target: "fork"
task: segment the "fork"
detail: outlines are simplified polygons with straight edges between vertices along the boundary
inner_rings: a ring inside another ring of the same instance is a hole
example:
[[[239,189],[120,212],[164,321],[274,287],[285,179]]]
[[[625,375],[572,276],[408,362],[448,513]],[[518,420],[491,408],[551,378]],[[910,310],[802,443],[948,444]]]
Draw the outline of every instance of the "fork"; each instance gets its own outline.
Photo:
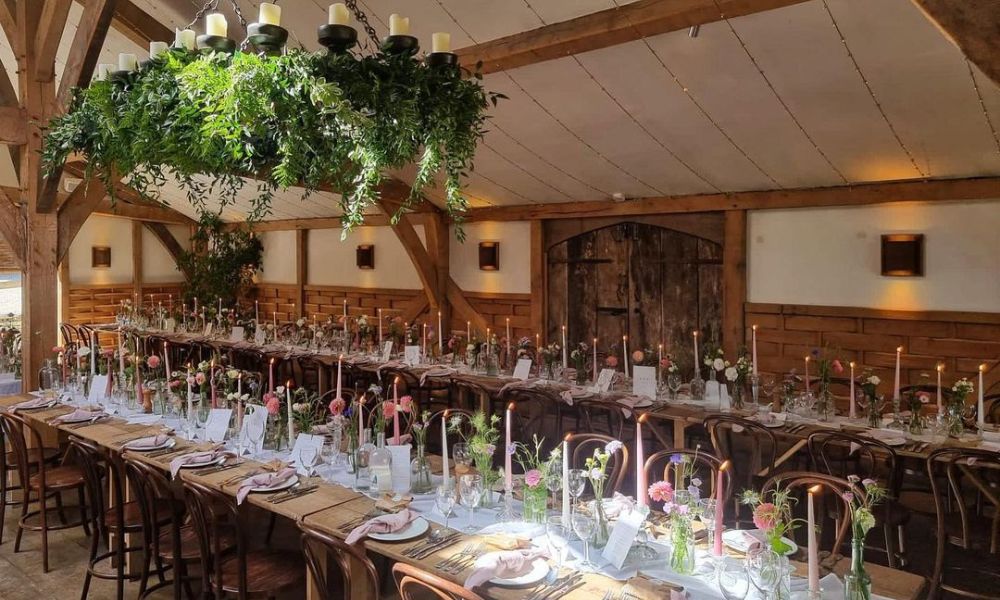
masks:
[[[478,555],[485,550],[485,546],[481,544],[478,544],[467,554],[451,564],[441,569],[444,573],[458,574],[471,566],[475,561]]]
[[[453,564],[462,560],[467,556],[475,552],[476,544],[474,543],[468,543],[461,551],[454,555],[441,561],[434,566],[437,568],[443,569],[452,565]]]

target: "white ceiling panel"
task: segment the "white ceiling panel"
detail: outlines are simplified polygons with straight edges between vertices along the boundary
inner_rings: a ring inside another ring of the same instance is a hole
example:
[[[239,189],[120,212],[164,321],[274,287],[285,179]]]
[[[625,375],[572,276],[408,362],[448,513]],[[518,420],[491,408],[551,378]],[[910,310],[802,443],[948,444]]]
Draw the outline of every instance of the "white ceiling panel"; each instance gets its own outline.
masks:
[[[881,0],[877,2],[859,2],[847,0],[826,0],[862,70],[904,142],[925,174],[932,177],[953,177],[983,175],[1000,171],[1000,160],[973,86],[973,81],[961,52],[908,0]]]
[[[801,187],[843,184],[843,179],[831,168],[789,115],[746,54],[739,42],[724,22],[701,26],[700,35],[692,40],[684,31],[649,38],[650,45],[665,65],[671,70],[716,123],[767,173],[782,187]],[[769,13],[780,15],[780,10]]]

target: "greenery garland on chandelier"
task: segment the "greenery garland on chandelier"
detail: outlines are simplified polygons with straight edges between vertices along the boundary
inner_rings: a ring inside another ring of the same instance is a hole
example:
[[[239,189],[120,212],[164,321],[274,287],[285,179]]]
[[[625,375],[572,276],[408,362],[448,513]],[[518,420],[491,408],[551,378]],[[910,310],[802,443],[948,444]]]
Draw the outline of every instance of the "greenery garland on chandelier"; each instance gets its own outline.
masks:
[[[386,171],[417,163],[408,205],[419,200],[422,189],[434,183],[435,174],[443,173],[447,212],[458,220],[467,207],[461,181],[472,168],[476,144],[484,136],[488,108],[504,95],[484,91],[478,72],[466,79],[455,65],[429,66],[403,53],[380,53],[364,56],[341,52],[290,50],[280,53],[193,51],[175,47],[158,55],[133,72],[118,72],[77,92],[68,112],[50,122],[42,156],[50,173],[75,152],[86,158],[86,178],[100,177],[113,197],[112,172],[126,175],[126,183],[148,198],[156,198],[158,187],[174,176],[193,205],[203,212],[208,193],[218,197],[223,206],[232,203],[249,178],[257,180],[249,221],[267,216],[275,190],[302,185],[308,194],[320,188],[340,190],[345,232],[364,222],[364,211],[375,203]]]

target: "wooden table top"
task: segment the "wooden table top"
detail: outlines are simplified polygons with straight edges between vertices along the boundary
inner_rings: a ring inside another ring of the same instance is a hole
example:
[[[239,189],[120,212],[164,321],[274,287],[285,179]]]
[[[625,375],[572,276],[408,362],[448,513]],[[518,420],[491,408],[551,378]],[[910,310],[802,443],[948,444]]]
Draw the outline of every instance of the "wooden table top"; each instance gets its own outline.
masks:
[[[343,539],[348,534],[339,528],[354,518],[368,513],[374,506],[374,500],[350,489],[314,478],[308,482],[318,484],[318,490],[290,501],[274,504],[266,500],[267,495],[251,494],[245,502],[295,521],[301,521]],[[51,424],[49,419],[73,411],[72,407],[61,405],[45,410],[21,412],[22,416],[46,427],[56,427],[65,432],[118,451],[123,441],[163,432],[163,426],[130,424],[121,419],[113,418],[83,427]],[[630,592],[643,600],[660,600],[668,592],[669,584],[654,582],[642,576],[635,577],[625,583],[597,574],[587,574],[584,578],[584,586],[563,597],[581,600],[604,594],[607,590],[618,591],[627,585]],[[924,578],[910,573],[871,564],[869,568],[875,593],[896,600],[916,600],[924,588]],[[396,561],[407,562],[433,572],[436,563],[478,539],[476,535],[463,535],[452,545],[440,550],[421,560],[413,560],[402,553],[420,541],[393,544],[365,541],[366,548]],[[197,475],[195,470],[182,471],[182,478],[195,480],[236,496],[238,476],[261,470],[264,465],[252,460],[246,460],[236,468],[206,475]],[[500,600],[523,598],[524,590],[487,587],[484,592],[488,597]],[[166,470],[171,460],[184,452],[155,457],[133,452],[151,464]],[[32,398],[27,394],[0,398],[0,408],[5,408]],[[203,444],[178,439],[178,448],[194,450],[204,448]],[[849,559],[844,558],[835,566],[834,571],[842,575],[849,567]],[[466,574],[445,576],[461,585]],[[804,572],[804,565],[796,565],[798,572]]]

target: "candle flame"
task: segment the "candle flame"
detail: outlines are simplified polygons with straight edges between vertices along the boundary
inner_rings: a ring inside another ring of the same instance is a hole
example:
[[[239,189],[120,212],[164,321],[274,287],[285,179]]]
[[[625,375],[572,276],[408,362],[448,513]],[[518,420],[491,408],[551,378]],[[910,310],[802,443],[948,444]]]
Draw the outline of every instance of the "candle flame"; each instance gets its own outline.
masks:
[[[986,363],[982,363],[979,367],[979,372],[981,373],[985,373],[987,369],[987,367]]]
[[[397,375],[394,381],[394,385],[398,385],[399,381],[400,381],[400,377],[398,376]]]
[[[693,336],[696,337],[698,337],[699,333],[697,330],[694,330],[693,332]]]
[[[442,418],[446,420],[449,414],[449,409],[445,409],[443,412]]]
[[[822,485],[818,484],[817,484],[809,488],[808,489],[808,493],[812,495],[818,494],[820,493],[822,489]]]
[[[286,383],[286,387],[291,388],[293,383],[292,380],[287,380]]]
[[[270,360],[270,364],[273,365],[275,361],[275,359],[273,356]]]
[[[806,355],[804,358],[807,363],[810,361],[810,356]]]
[[[753,324],[752,326],[752,330],[755,331],[757,330],[758,326],[757,324]]]
[[[641,415],[640,415],[637,420],[638,423],[645,423],[647,419],[647,414],[645,413]]]
[[[515,410],[516,406],[517,405],[513,402],[512,402],[508,404],[507,410],[512,412]]]
[[[854,361],[851,361],[849,364],[850,368],[855,368],[856,364]]]
[[[727,470],[731,465],[731,461],[730,460],[726,460],[719,466],[718,470],[719,472],[723,472]]]
[[[936,367],[937,371],[940,373],[944,371],[945,365],[942,363],[938,363]]]
[[[903,350],[903,346],[898,346],[896,350],[897,350],[897,353],[901,353]]]
[[[575,434],[571,433],[567,433],[564,437],[564,441],[567,442],[569,442],[573,436]]]

